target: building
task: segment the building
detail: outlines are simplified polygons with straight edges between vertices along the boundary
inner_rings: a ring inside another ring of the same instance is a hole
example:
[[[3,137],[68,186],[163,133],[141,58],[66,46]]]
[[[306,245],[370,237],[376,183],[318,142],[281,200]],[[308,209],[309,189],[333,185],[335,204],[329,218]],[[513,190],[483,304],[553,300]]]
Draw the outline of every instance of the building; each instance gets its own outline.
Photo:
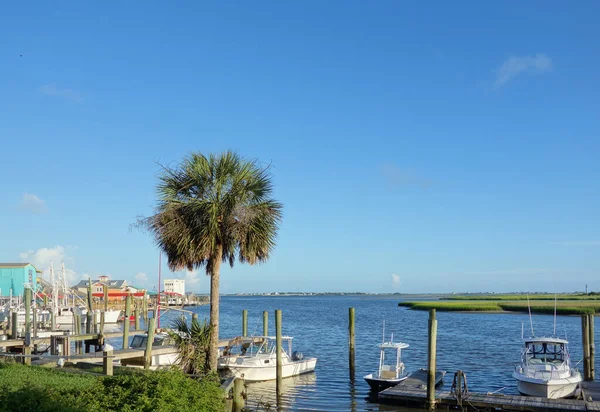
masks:
[[[107,285],[109,300],[124,300],[127,294],[138,294],[138,289],[128,284],[126,280],[115,280],[111,279],[107,276],[101,276],[95,280],[91,280],[91,287],[93,296],[99,297],[103,296],[104,285]],[[82,280],[72,288],[80,294],[86,294],[89,282],[89,280]]]
[[[166,301],[167,305],[183,305],[185,302],[185,280],[181,279],[164,279],[164,288],[163,292],[166,297]]]
[[[169,293],[174,293],[183,296],[185,295],[185,280],[181,279],[165,279],[164,282],[164,292]]]
[[[37,270],[31,263],[0,263],[0,296],[22,296],[25,288],[25,284],[29,284],[35,290],[37,290],[38,277],[41,278],[41,271]]]

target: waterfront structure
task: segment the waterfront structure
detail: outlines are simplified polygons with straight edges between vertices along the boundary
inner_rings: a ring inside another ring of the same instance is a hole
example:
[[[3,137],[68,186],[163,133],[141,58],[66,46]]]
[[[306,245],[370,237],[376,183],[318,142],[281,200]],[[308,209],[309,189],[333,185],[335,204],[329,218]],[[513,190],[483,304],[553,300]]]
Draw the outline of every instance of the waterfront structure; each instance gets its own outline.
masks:
[[[31,263],[0,263],[0,296],[6,297],[11,296],[19,296],[23,295],[26,284],[27,285],[34,290],[37,290],[38,278],[41,278],[41,271],[37,270]]]

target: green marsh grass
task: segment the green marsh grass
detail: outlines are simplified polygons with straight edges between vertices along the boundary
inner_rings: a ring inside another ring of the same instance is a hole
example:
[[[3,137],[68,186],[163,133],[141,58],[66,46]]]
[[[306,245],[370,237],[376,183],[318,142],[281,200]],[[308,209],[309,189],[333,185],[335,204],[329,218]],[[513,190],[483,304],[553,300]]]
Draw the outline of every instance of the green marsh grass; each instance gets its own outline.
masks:
[[[526,301],[501,301],[477,300],[465,301],[412,301],[400,302],[398,306],[408,307],[415,310],[424,310],[435,309],[439,311],[489,312],[528,312],[528,306]],[[575,315],[585,313],[600,313],[600,301],[590,301],[573,300],[569,301],[558,301],[556,310],[557,314],[566,315]],[[554,314],[554,301],[536,301],[530,304],[532,313]]]

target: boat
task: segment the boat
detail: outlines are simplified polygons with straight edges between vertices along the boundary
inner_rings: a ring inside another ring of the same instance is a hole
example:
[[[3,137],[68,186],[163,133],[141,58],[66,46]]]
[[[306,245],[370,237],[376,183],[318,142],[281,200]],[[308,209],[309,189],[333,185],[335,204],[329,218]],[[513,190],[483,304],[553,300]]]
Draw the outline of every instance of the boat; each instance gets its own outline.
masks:
[[[575,368],[571,368],[570,356],[568,350],[568,340],[556,337],[556,297],[555,297],[554,320],[554,335],[550,337],[535,337],[529,301],[527,297],[531,330],[531,338],[524,339],[523,324],[521,333],[524,344],[521,354],[521,363],[515,366],[513,377],[517,382],[517,388],[520,393],[526,395],[551,399],[571,397],[577,394],[579,386],[583,379],[581,373]]]
[[[179,364],[179,351],[174,351],[173,353],[161,354],[152,354],[150,369],[156,369],[173,366]],[[152,348],[168,346],[174,346],[175,343],[167,332],[159,332],[154,337]],[[148,339],[147,333],[142,334],[135,334],[132,339],[130,346],[131,349],[141,349],[145,350],[147,345]],[[144,367],[144,357],[138,357],[140,358],[121,359],[121,365],[127,366]]]
[[[513,376],[517,382],[517,388],[519,392],[525,395],[554,399],[574,396],[582,379],[581,373],[576,369],[571,367],[567,340],[554,337],[545,337],[535,338],[524,339],[524,346],[521,356],[521,363],[515,366]]]
[[[401,359],[401,350],[409,347],[408,344],[400,342],[393,342],[393,334],[390,341],[378,344],[380,351],[379,367],[377,372],[366,375],[364,378],[369,385],[372,391],[377,392],[394,386],[406,379],[411,375],[406,369],[404,364]],[[386,350],[391,351],[395,351],[395,364],[386,364]]]
[[[254,337],[240,337],[232,340],[225,348],[218,360],[218,370],[225,376],[243,377],[248,382],[264,381],[276,379],[276,338],[272,336],[256,336]],[[282,378],[285,378],[311,372],[316,369],[317,358],[313,357],[304,358],[302,353],[292,351],[292,343],[293,337],[283,335],[281,356],[282,368]]]

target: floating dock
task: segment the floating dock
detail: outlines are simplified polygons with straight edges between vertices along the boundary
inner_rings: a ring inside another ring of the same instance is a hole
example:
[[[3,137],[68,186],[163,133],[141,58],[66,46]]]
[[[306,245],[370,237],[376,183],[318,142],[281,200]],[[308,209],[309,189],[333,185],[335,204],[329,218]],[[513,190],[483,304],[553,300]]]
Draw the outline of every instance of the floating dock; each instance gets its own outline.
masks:
[[[453,409],[461,409],[465,411],[479,411],[484,410],[507,411],[555,412],[562,411],[600,411],[600,381],[588,382],[581,383],[582,399],[552,399],[515,395],[491,394],[469,392],[463,395],[462,400],[457,399],[454,393],[440,390],[435,392],[436,408],[448,410]],[[414,406],[422,408],[427,406],[427,371],[419,370],[413,374],[407,379],[396,386],[385,390],[379,393],[378,398],[379,402],[388,404]]]

